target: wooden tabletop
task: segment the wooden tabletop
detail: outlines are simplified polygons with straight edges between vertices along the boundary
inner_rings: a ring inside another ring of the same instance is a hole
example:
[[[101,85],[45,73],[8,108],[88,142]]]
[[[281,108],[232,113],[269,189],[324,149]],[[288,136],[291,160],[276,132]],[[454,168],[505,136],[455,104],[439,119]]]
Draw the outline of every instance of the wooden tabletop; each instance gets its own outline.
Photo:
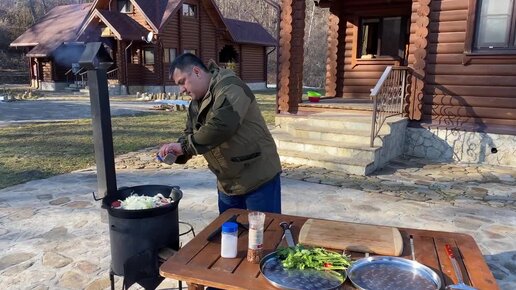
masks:
[[[231,259],[220,258],[220,233],[210,242],[207,237],[233,215],[238,214],[238,222],[247,224],[247,210],[231,209],[222,214],[182,248],[173,256],[161,265],[160,274],[165,277],[187,282],[189,289],[203,289],[204,285],[224,289],[277,289],[268,282],[260,273],[259,264],[253,264],[246,261],[248,236],[245,230],[239,230],[237,258]],[[445,244],[451,245],[464,277],[465,283],[481,290],[494,290],[499,289],[494,278],[473,238],[469,235],[457,233],[400,228],[404,243],[404,249],[401,257],[413,259],[409,240],[412,236],[415,258],[419,262],[433,269],[440,277],[443,283],[442,290],[447,285],[458,283],[453,268],[445,250]],[[302,226],[308,218],[304,217],[266,213],[264,240],[264,255],[274,251],[278,246],[286,244],[282,239],[283,231],[279,225],[280,221],[292,222],[292,231],[296,241]],[[347,290],[355,289],[348,279],[341,288]],[[352,258],[356,259],[364,257],[364,253],[350,252]]]

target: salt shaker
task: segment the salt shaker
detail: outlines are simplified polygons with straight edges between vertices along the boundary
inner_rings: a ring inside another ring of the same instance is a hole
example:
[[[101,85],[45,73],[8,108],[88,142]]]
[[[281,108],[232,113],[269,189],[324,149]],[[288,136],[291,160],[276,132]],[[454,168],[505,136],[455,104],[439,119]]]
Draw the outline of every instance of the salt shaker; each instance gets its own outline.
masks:
[[[226,258],[235,258],[237,255],[238,228],[237,224],[233,222],[226,222],[222,225],[221,236],[221,257]]]
[[[157,160],[161,162],[163,162],[170,165],[174,164],[177,158],[177,156],[175,154],[171,153],[167,153],[164,158],[161,157],[158,152],[157,156]]]
[[[248,216],[249,224],[249,236],[248,245],[247,260],[252,263],[259,263],[263,255],[263,240],[264,228],[265,214],[261,212],[250,212]]]

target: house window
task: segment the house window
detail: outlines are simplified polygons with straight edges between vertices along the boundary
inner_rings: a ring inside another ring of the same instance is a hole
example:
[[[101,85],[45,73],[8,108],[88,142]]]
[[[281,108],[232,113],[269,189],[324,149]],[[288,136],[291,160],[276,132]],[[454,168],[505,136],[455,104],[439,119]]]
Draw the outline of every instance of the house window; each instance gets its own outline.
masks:
[[[117,0],[117,4],[118,10],[122,13],[132,13],[133,11],[133,3],[128,0]]]
[[[196,49],[184,49],[183,53],[190,53],[196,55],[197,55],[196,53]]]
[[[164,58],[163,61],[165,63],[169,63],[173,61],[176,57],[176,49],[174,48],[164,48],[163,51]]]
[[[140,63],[140,53],[141,53],[140,49],[135,48],[131,47],[129,50],[129,51],[126,56],[127,58],[127,63],[132,64],[136,64]]]
[[[182,6],[182,15],[185,16],[195,17],[197,13],[197,8],[195,5],[189,4],[184,3]]]
[[[480,0],[477,4],[477,16],[474,46],[475,50],[499,50],[516,49],[516,1],[512,0]]]
[[[154,56],[154,48],[144,48],[143,51],[143,61],[144,65],[152,65],[155,63]]]
[[[358,47],[358,58],[365,59],[369,59],[381,57],[391,57],[402,58],[404,57],[404,53],[406,26],[406,20],[402,17],[378,17],[376,18],[364,18],[361,20],[360,31],[360,37]]]

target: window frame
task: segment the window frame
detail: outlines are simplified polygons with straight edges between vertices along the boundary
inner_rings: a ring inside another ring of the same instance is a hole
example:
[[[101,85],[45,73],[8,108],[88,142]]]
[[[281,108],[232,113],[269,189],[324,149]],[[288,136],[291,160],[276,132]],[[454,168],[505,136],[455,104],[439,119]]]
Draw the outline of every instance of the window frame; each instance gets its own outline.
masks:
[[[148,47],[143,47],[141,51],[142,51],[142,64],[145,66],[152,66],[156,64],[156,54],[155,49],[154,47],[146,46]],[[153,56],[153,60],[150,64],[146,58],[146,51],[148,51],[152,52]]]
[[[407,21],[406,17],[402,16],[387,16],[364,16],[359,18],[358,34],[357,45],[357,54],[354,56],[359,60],[373,60],[378,59],[393,60],[397,60],[401,61],[403,59],[400,55],[395,56],[389,55],[381,55],[382,43],[381,37],[383,33],[384,27],[384,20],[387,18],[399,18],[400,22],[400,34],[399,40],[400,42],[407,37],[403,35],[407,31],[402,31],[404,27],[406,30]],[[378,20],[377,45],[377,51],[373,58],[362,58],[361,52],[363,49],[363,31],[364,21],[368,20]]]
[[[166,47],[164,48],[163,49],[163,63],[171,63],[177,56],[177,48],[170,48]],[[174,51],[174,59],[171,59],[170,54],[171,51]]]
[[[121,13],[129,14],[134,12],[134,7],[133,3],[129,0],[118,0],[116,1],[117,5],[117,11],[119,11]],[[126,4],[126,8],[127,9],[123,10],[119,7],[119,3],[121,2],[125,2]]]
[[[503,58],[506,56],[512,56],[516,55],[516,1],[513,1],[512,23],[510,23],[508,44],[512,43],[512,47],[506,48],[486,48],[476,49],[476,39],[478,32],[478,25],[480,9],[480,0],[469,0],[469,7],[466,32],[463,63],[465,64],[469,62],[472,58],[485,56],[495,58]],[[511,43],[511,31],[513,35]]]
[[[184,3],[184,1],[181,7],[181,13],[182,17],[195,18],[197,18],[198,13],[198,9],[197,5],[190,3]],[[185,6],[192,8],[187,11],[192,11],[193,13],[193,15],[187,14],[185,14]]]
[[[197,56],[198,56],[197,53],[197,49],[183,49],[183,53],[191,53]]]

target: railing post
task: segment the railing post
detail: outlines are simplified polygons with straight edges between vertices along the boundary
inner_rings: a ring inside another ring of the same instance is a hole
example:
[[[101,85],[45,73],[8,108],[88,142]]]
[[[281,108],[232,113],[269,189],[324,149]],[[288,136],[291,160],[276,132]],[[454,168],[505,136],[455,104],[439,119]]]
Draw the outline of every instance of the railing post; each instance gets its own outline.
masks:
[[[403,116],[404,114],[403,109],[404,107],[406,91],[407,69],[401,69],[400,72],[402,78],[401,91],[401,97],[400,108],[399,113],[400,111]]]
[[[377,97],[375,94],[373,97],[373,110],[371,127],[370,142],[370,147],[374,147],[374,141],[376,136],[375,132],[376,130],[375,126],[376,124],[377,106]]]

